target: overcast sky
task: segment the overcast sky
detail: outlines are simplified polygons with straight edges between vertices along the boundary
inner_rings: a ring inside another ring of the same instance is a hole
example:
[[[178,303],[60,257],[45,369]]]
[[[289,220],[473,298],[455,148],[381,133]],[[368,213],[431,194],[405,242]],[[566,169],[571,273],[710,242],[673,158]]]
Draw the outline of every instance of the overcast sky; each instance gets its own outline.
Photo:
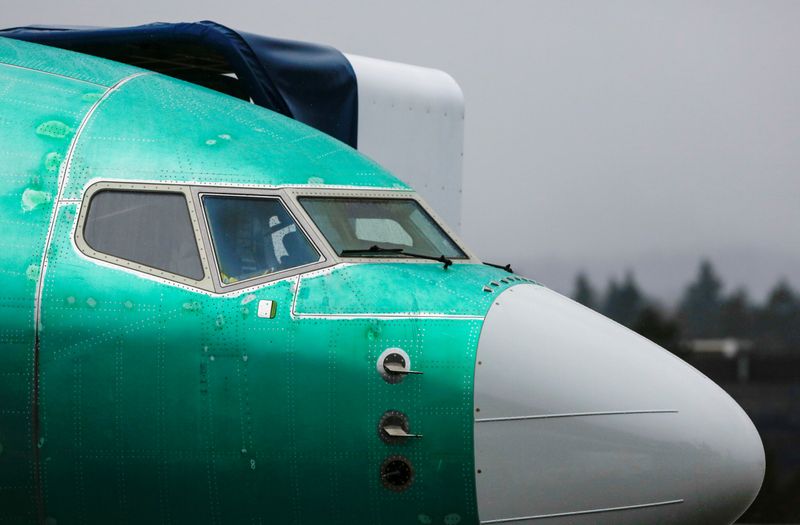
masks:
[[[800,288],[800,17],[800,2],[671,2],[457,1],[409,0],[389,4],[376,1],[187,1],[167,0],[47,2],[1,0],[0,25],[8,27],[29,24],[131,25],[156,21],[211,20],[251,32],[330,44],[343,51],[443,69],[458,81],[466,96],[466,126],[463,237],[486,261],[512,262],[518,271],[568,293],[576,270],[585,269],[599,285],[631,268],[647,293],[670,301],[676,298],[703,256],[712,258],[730,288],[744,285],[758,298],[781,276]]]

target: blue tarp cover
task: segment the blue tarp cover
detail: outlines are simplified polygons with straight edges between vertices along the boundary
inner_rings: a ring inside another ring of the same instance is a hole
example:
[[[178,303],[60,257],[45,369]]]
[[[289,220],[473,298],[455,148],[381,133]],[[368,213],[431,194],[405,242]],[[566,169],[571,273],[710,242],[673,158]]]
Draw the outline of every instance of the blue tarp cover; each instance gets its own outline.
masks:
[[[242,98],[312,126],[352,146],[357,147],[358,102],[356,77],[350,63],[341,52],[327,46],[273,38],[237,31],[211,21],[192,23],[158,23],[122,28],[88,28],[31,26],[0,30],[0,36],[24,40],[85,53],[127,63],[173,76]]]

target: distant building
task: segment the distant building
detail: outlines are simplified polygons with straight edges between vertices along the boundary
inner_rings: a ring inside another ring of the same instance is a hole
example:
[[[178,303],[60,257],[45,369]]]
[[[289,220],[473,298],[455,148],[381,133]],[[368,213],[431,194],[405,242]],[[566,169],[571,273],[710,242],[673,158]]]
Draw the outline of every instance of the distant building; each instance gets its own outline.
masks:
[[[753,347],[753,342],[749,340],[732,338],[723,338],[719,339],[696,339],[685,342],[685,347],[696,353],[718,353],[728,358],[732,358],[744,353],[749,352]]]
[[[712,355],[716,354],[724,357],[728,359],[736,359],[736,372],[737,380],[741,383],[747,383],[750,377],[750,352],[753,347],[753,342],[749,340],[732,338],[724,338],[720,339],[697,339],[686,341],[683,345],[697,355]]]

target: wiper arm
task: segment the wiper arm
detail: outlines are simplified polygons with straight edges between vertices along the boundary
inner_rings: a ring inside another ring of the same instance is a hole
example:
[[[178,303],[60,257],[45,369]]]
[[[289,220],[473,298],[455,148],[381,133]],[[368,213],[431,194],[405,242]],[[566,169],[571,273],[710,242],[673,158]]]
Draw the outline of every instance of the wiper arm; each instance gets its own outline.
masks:
[[[454,263],[453,261],[443,255],[437,256],[439,257],[401,251],[400,253],[409,257],[430,260],[440,262],[442,263],[445,270]]]
[[[407,252],[400,248],[386,248],[374,245],[367,249],[353,249],[343,250],[338,254],[341,256],[371,254],[387,253],[403,255],[408,257],[436,261],[442,263],[445,270],[454,263],[453,261],[443,255],[437,256],[439,257]]]
[[[503,266],[504,265],[495,264],[487,262],[483,262],[483,264],[489,266],[497,268],[502,269],[509,273],[514,273],[511,267],[510,263]]]
[[[381,247],[377,245],[374,245],[367,249],[349,249],[343,250],[338,254],[341,256],[356,255],[370,253],[403,253],[403,248],[387,248]]]

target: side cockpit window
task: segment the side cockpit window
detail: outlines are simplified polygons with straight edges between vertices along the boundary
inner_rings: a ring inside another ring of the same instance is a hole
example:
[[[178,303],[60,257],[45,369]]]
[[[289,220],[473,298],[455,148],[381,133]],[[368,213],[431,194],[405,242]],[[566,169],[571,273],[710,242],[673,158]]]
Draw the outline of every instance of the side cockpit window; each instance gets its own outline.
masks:
[[[279,198],[212,195],[204,195],[202,199],[222,283],[229,284],[319,262],[321,256]]]
[[[179,276],[198,281],[205,277],[185,194],[181,193],[146,191],[102,190],[93,194],[89,202],[83,228],[83,238],[90,249],[96,252]]]
[[[89,258],[149,275],[175,284],[218,293],[292,276],[330,263],[308,234],[302,219],[298,220],[287,201],[276,191],[262,191],[243,189],[241,193],[232,189],[186,185],[106,181],[99,181],[88,187],[84,194],[74,236],[76,247]]]

